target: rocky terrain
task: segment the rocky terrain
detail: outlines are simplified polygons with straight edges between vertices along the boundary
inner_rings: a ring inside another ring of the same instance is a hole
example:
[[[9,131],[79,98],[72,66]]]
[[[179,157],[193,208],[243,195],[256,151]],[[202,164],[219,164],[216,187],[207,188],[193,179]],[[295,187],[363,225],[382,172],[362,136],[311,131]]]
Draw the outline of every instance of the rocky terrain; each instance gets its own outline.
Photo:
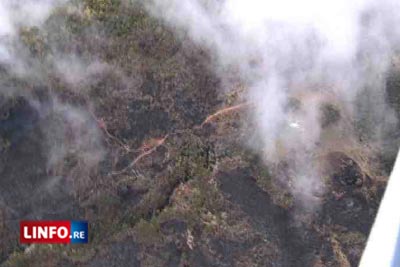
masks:
[[[324,193],[312,196],[317,205],[311,209],[305,206],[291,190],[292,174],[286,169],[288,158],[285,153],[273,164],[265,164],[259,153],[245,144],[255,126],[248,117],[252,110],[251,104],[244,103],[242,96],[246,86],[232,78],[237,87],[228,92],[222,89],[224,81],[216,76],[210,52],[195,44],[186,36],[179,36],[161,22],[149,15],[140,4],[129,4],[116,0],[86,0],[73,2],[54,10],[42,27],[26,27],[19,29],[16,43],[23,59],[33,71],[21,74],[8,66],[0,68],[0,266],[172,266],[190,267],[259,266],[293,267],[312,266],[357,266],[394,161],[398,143],[376,146],[369,141],[366,131],[360,129],[359,140],[336,138],[335,132],[349,124],[357,130],[362,123],[346,117],[337,104],[328,101],[321,108],[321,125],[326,135],[315,158],[322,170],[325,187]],[[19,245],[19,222],[23,219],[40,219],[89,220],[89,245]],[[387,93],[390,104],[399,113],[399,73],[393,67],[393,73],[388,76]],[[300,108],[306,97],[293,96],[292,109]]]

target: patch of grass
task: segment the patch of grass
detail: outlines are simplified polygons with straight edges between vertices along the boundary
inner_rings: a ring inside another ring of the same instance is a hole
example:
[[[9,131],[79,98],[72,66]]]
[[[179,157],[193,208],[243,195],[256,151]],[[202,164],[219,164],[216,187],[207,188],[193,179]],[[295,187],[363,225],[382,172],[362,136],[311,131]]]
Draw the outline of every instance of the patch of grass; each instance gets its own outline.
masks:
[[[30,247],[24,252],[14,252],[7,261],[4,265],[4,267],[18,266],[41,267],[47,267],[58,266],[63,259],[62,253],[59,253],[64,249],[64,245],[35,245]]]
[[[157,217],[154,216],[150,221],[149,221],[142,219],[138,222],[134,228],[135,232],[136,232],[135,237],[139,243],[147,245],[153,244],[157,244],[162,242],[162,235],[160,231],[160,225]]]
[[[365,244],[365,243],[367,239],[365,235],[359,232],[342,232],[337,235],[337,239],[341,242],[340,243],[347,247],[353,247],[351,246],[361,245]]]
[[[340,244],[335,238],[336,237],[331,237],[331,242],[332,248],[334,255],[335,260],[340,267],[351,267],[350,263],[342,248]]]
[[[101,20],[113,15],[117,12],[120,6],[121,2],[120,0],[85,0],[84,2],[86,6],[85,13],[87,16],[91,17],[93,16]]]
[[[94,200],[95,205],[91,205],[86,209],[92,209],[93,219],[89,218],[90,225],[89,238],[89,243],[100,243],[109,236],[117,232],[122,230],[123,226],[119,220],[122,214],[120,201],[116,197],[109,195],[102,195]]]
[[[50,50],[49,46],[47,45],[46,40],[45,38],[37,27],[26,27],[21,29],[19,35],[22,42],[29,50],[32,55],[39,58],[44,58]]]
[[[0,136],[0,153],[4,153],[9,150],[9,149],[11,145],[10,141],[7,139]]]
[[[282,186],[277,179],[280,178],[275,178],[271,176],[271,175],[266,167],[260,167],[257,172],[258,172],[256,179],[258,185],[271,196],[271,198],[275,204],[280,206],[286,209],[292,207],[294,201],[292,195],[287,188]]]
[[[176,160],[175,165],[176,168],[175,175],[182,178],[185,181],[192,179],[195,177],[204,177],[210,175],[214,165],[215,165],[216,161],[215,155],[212,146],[203,143],[199,138],[193,137],[190,141],[190,139],[185,142],[180,151],[181,151]]]

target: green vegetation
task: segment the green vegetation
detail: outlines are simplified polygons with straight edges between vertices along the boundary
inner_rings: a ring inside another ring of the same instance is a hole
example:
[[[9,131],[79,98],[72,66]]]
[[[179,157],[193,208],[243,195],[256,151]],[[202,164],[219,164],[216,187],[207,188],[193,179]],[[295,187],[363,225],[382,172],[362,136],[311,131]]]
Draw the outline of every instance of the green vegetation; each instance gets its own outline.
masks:
[[[6,266],[86,266],[95,259],[101,259],[105,266],[116,266],[121,258],[140,259],[141,266],[192,266],[194,262],[221,262],[228,267],[227,258],[234,258],[240,266],[267,266],[286,254],[281,238],[288,238],[286,232],[274,229],[287,229],[293,225],[269,225],[253,214],[234,202],[222,189],[218,176],[222,172],[230,173],[237,169],[247,170],[249,180],[265,199],[271,199],[270,207],[278,206],[279,215],[267,212],[268,216],[291,217],[295,205],[289,189],[292,177],[282,180],[272,175],[286,168],[284,161],[266,168],[260,156],[242,146],[243,136],[238,132],[239,116],[229,116],[200,127],[205,119],[223,105],[234,105],[246,89],[240,85],[238,89],[228,93],[221,100],[218,93],[221,82],[210,70],[210,55],[183,36],[176,36],[164,25],[147,14],[140,4],[119,0],[74,0],[65,6],[57,8],[41,28],[33,27],[21,28],[19,32],[23,55],[27,56],[41,82],[32,77],[21,78],[2,70],[0,74],[5,84],[18,88],[51,107],[53,96],[57,102],[80,108],[79,112],[88,116],[90,126],[97,130],[106,155],[97,168],[88,170],[81,160],[79,153],[68,151],[56,173],[46,169],[37,175],[65,179],[66,187],[75,209],[64,216],[90,221],[89,244],[84,246],[19,246],[16,233],[11,231],[4,223],[13,213],[0,206],[0,258]],[[353,246],[362,247],[367,237],[358,232],[334,231],[322,234],[313,230],[319,242],[326,242],[336,255],[326,255],[328,263],[342,257],[345,265],[347,261],[345,250]],[[321,107],[321,123],[323,127],[334,124],[342,115],[334,104],[326,104]],[[72,138],[76,135],[63,117],[45,114],[44,119],[53,121],[55,126],[46,130],[55,132],[59,125],[66,128],[64,139]],[[0,131],[0,160],[6,163],[15,151],[10,140],[2,136]],[[0,111],[0,124],[12,118],[12,105]],[[318,218],[313,221],[307,217],[307,227],[331,228]],[[71,70],[72,75],[83,76],[82,80],[72,85],[62,76]],[[301,108],[301,102],[293,97],[287,107],[294,112]],[[56,70],[59,57],[72,58],[71,63]],[[364,187],[358,191],[367,195],[378,187]],[[164,142],[154,149],[151,144],[165,137]],[[249,202],[262,206],[253,196],[248,196]],[[325,200],[337,201],[330,191]],[[32,207],[14,213],[29,213]],[[332,178],[326,175],[322,177],[329,184]],[[332,243],[325,238],[334,232]],[[21,150],[31,149],[30,141]],[[48,216],[45,207],[42,216]],[[78,71],[73,72],[76,63]]]

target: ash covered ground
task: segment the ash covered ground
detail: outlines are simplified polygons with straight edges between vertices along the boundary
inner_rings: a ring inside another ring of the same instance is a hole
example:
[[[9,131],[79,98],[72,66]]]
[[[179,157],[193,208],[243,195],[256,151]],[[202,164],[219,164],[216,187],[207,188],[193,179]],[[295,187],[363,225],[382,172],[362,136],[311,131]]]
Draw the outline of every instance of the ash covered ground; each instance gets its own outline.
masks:
[[[179,266],[183,267],[266,266],[286,267],[319,266],[357,266],[364,247],[395,159],[399,143],[397,126],[387,133],[390,143],[375,143],[368,130],[369,115],[352,118],[338,101],[315,88],[304,94],[292,94],[286,108],[294,114],[301,112],[311,98],[321,99],[318,109],[321,138],[311,159],[317,167],[323,190],[313,190],[305,197],[297,190],[291,152],[282,149],[274,162],[266,162],[257,147],[259,136],[256,123],[249,118],[254,111],[254,106],[243,99],[248,86],[230,70],[229,82],[217,75],[212,53],[192,40],[189,36],[177,34],[172,28],[150,15],[140,3],[129,4],[116,0],[77,0],[56,7],[40,26],[20,26],[9,41],[18,53],[18,61],[2,63],[0,72],[0,266]],[[89,245],[19,245],[19,221],[24,219],[47,220],[53,219],[89,221]],[[386,78],[385,94],[388,105],[397,115],[400,111],[400,67],[394,62]],[[288,131],[302,131],[301,125],[288,123]],[[231,90],[223,89],[229,83]]]

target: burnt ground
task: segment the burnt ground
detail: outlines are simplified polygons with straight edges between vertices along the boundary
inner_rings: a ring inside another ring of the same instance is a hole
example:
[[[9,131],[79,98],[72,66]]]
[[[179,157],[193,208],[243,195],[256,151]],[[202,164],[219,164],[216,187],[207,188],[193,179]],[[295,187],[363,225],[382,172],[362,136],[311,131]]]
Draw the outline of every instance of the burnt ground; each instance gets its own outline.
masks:
[[[89,11],[76,14],[61,8],[50,17],[42,28],[28,28],[20,31],[22,46],[29,54],[29,60],[41,73],[36,77],[18,77],[6,69],[0,71],[3,89],[0,101],[0,266],[211,266],[272,266],[276,267],[329,266],[357,266],[382,195],[394,156],[383,148],[374,158],[381,165],[365,167],[365,162],[343,151],[333,151],[326,156],[328,170],[324,178],[327,187],[318,207],[311,211],[297,203],[286,182],[276,178],[277,173],[287,173],[284,161],[274,166],[266,166],[257,155],[244,146],[241,123],[245,118],[239,111],[201,125],[208,116],[231,102],[231,95],[222,94],[222,82],[213,72],[210,55],[185,37],[178,38],[167,28],[152,18],[139,6],[125,6],[121,1],[98,1],[86,0],[81,3]],[[18,243],[18,222],[22,219],[71,219],[88,220],[90,225],[89,244],[60,246],[39,245],[32,247]],[[76,54],[84,63],[95,61],[104,64],[85,68],[93,70],[73,84],[50,62],[59,55]],[[324,127],[334,127],[342,117],[332,105],[322,109],[321,122]],[[388,92],[393,95],[398,88],[396,80],[388,80]]]
[[[264,235],[266,239],[271,240],[278,246],[281,256],[279,260],[274,263],[279,266],[311,266],[315,255],[318,252],[321,241],[313,231],[304,227],[295,227],[291,221],[290,213],[291,212],[273,203],[269,195],[258,187],[254,177],[246,170],[237,169],[229,173],[224,173],[220,175],[221,190],[229,196],[230,201],[236,204],[251,218],[251,222],[258,231]]]

